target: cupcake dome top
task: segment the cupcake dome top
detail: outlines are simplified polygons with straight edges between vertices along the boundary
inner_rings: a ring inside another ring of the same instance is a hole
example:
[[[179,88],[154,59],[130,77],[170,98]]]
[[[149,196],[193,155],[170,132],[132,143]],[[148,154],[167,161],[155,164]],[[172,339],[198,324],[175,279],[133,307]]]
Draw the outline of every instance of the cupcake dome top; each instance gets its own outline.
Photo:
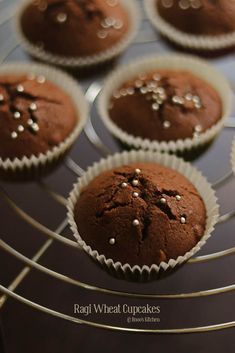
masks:
[[[168,261],[186,253],[196,245],[204,234],[206,222],[206,211],[204,203],[196,189],[183,175],[166,167],[149,163],[138,163],[120,167],[102,173],[87,185],[81,192],[74,209],[74,217],[80,236],[88,246],[116,262],[138,266],[157,264]]]
[[[181,70],[178,71],[162,69],[153,71],[141,73],[133,79],[123,83],[113,94],[109,107],[109,115],[112,121],[120,128],[127,133],[137,137],[146,138],[159,141],[167,141],[197,137],[218,122],[222,116],[222,103],[219,95],[215,89],[202,79],[187,71]]]
[[[84,57],[100,53],[113,46],[119,42],[127,33],[129,28],[129,15],[127,11],[121,4],[119,0],[41,0],[37,0],[28,4],[22,13],[20,25],[23,33],[27,40],[39,48],[55,55],[70,57]]]
[[[50,82],[42,75],[37,75],[31,74],[27,75],[19,74],[6,75],[0,74],[0,156],[1,160],[27,157],[36,156],[45,153],[61,143],[72,133],[78,122],[78,115],[72,102],[69,96],[54,84]]]
[[[167,22],[178,29],[189,34],[214,36],[227,34],[235,31],[235,2],[230,0],[156,0],[156,6],[160,16]]]

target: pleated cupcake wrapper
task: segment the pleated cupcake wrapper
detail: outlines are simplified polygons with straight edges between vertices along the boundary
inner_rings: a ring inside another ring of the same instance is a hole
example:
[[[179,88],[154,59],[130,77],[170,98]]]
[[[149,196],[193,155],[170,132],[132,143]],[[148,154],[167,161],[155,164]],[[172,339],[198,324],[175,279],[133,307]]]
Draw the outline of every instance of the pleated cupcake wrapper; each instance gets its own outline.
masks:
[[[235,175],[235,138],[234,136],[232,147],[231,155],[231,159],[232,169]]]
[[[122,4],[127,10],[129,14],[130,18],[129,30],[119,42],[111,47],[99,53],[87,56],[79,57],[72,57],[55,55],[45,50],[38,47],[30,42],[26,37],[22,30],[21,25],[21,21],[22,15],[25,9],[32,0],[25,0],[21,6],[16,16],[15,25],[16,30],[22,44],[26,51],[31,55],[43,61],[48,62],[52,64],[69,68],[87,68],[94,65],[99,65],[111,60],[119,55],[126,49],[136,36],[138,30],[140,19],[140,13],[139,8],[135,1],[136,0],[120,0]]]
[[[98,101],[98,107],[99,113],[104,123],[111,133],[123,143],[136,148],[164,151],[165,152],[172,152],[188,150],[201,146],[211,141],[220,131],[223,127],[226,119],[230,114],[232,105],[232,93],[229,85],[226,79],[215,69],[204,61],[193,56],[183,55],[165,55],[155,56],[157,55],[144,57],[120,68],[111,73],[105,82]],[[182,70],[190,72],[210,84],[218,93],[222,102],[222,116],[220,120],[209,129],[202,133],[197,137],[160,142],[156,140],[152,140],[132,135],[126,132],[119,127],[110,119],[108,107],[113,93],[117,90],[127,81],[136,78],[141,73],[147,73],[159,69]]]
[[[219,214],[219,208],[214,190],[203,175],[192,166],[176,156],[150,151],[137,151],[133,150],[129,152],[118,153],[96,163],[91,167],[87,171],[78,181],[71,192],[67,204],[68,214],[68,218],[71,229],[80,247],[98,263],[104,268],[117,277],[129,280],[146,281],[157,278],[164,273],[170,272],[184,263],[199,251],[211,235],[217,222]],[[158,265],[146,266],[141,267],[137,265],[133,266],[127,263],[123,264],[119,262],[115,262],[111,259],[106,258],[104,254],[100,254],[94,249],[93,249],[84,241],[79,233],[74,217],[74,209],[82,191],[95,177],[108,170],[118,167],[140,162],[147,162],[160,164],[175,170],[184,175],[196,188],[204,201],[206,209],[207,215],[206,227],[204,235],[194,248],[183,256],[180,256],[176,259],[172,259],[168,262],[162,262]]]
[[[235,45],[235,31],[227,34],[217,35],[192,35],[177,29],[177,28],[165,21],[159,13],[157,8],[157,4],[156,0],[144,0],[146,12],[153,26],[162,34],[170,40],[181,46],[192,49],[209,51],[220,50],[224,49],[229,48]]]
[[[0,74],[6,75],[19,74],[27,75],[32,73],[36,76],[44,76],[49,81],[53,83],[66,93],[71,99],[76,111],[78,119],[77,123],[72,133],[68,137],[68,138],[44,154],[40,154],[39,156],[32,155],[31,157],[16,158],[13,160],[8,159],[4,160],[0,158],[0,168],[4,171],[26,171],[35,170],[39,173],[48,165],[56,161],[68,151],[82,130],[88,117],[89,109],[82,90],[75,80],[66,74],[57,69],[54,69],[45,65],[32,64],[15,62],[0,66]]]

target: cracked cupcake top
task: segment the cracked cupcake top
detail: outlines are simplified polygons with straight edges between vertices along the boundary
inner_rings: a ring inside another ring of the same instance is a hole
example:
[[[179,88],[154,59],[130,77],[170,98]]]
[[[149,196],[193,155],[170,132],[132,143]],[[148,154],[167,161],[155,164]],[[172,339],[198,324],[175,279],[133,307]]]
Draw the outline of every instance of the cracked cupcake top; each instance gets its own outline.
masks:
[[[41,153],[45,153],[61,143],[71,134],[77,123],[77,115],[70,97],[56,86],[50,82],[46,80],[44,76],[27,75],[16,75],[0,76],[0,158],[4,160],[8,158],[10,159],[26,157],[37,156]]]
[[[147,265],[158,264],[162,261],[166,262],[190,251],[199,241],[204,234],[206,222],[206,211],[204,203],[194,186],[182,175],[175,171],[159,165],[148,163],[140,163],[121,167],[103,173],[94,179],[82,192],[75,207],[74,216],[81,238],[93,249],[111,259],[115,262],[119,261],[123,264],[127,263],[131,265]]]
[[[235,31],[235,2],[230,0],[156,0],[156,4],[159,14],[169,23],[180,30],[190,34],[203,35],[218,35],[230,33]]]
[[[126,82],[113,93],[109,107],[109,115],[115,124],[124,131],[136,137],[147,138],[151,140],[166,141],[197,137],[218,122],[222,116],[222,103],[218,93],[206,82],[189,72],[183,71],[163,70],[159,70],[154,72],[140,73],[139,76]]]
[[[28,5],[22,15],[21,22],[21,27],[26,38],[31,42],[38,47],[56,55],[76,57],[87,56],[102,52],[118,43],[128,31],[129,27],[129,16],[127,12],[120,3],[120,0],[37,0]]]

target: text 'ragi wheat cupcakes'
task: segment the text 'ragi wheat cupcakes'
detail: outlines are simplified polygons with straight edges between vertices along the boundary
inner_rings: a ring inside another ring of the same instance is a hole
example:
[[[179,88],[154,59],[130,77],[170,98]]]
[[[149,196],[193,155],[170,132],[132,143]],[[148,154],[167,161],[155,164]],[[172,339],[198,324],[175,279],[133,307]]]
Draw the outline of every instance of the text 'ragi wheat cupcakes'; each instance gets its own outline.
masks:
[[[107,128],[119,139],[124,143],[135,148],[152,149],[167,151],[179,151],[188,150],[200,146],[209,142],[218,134],[231,110],[231,90],[225,78],[216,70],[205,62],[190,56],[167,55],[165,56],[153,56],[144,58],[116,70],[108,77],[100,94],[98,105],[100,114]]]
[[[81,131],[85,123],[88,112],[88,108],[83,94],[78,84],[66,74],[43,65],[35,65],[16,63],[2,65],[0,69],[0,169],[2,173],[7,175],[11,173],[16,179],[21,176],[23,179],[33,175],[39,175],[45,170],[62,158],[72,145]]]
[[[174,156],[148,151],[132,151],[117,154],[97,163],[87,171],[74,187],[68,202],[68,215],[71,228],[81,248],[106,269],[117,277],[142,281],[157,278],[177,268],[197,252],[209,237],[217,220],[218,214],[218,207],[214,191],[204,177],[189,164]]]
[[[230,0],[221,0],[217,1],[205,0],[145,0],[145,5],[147,13],[154,27],[170,40],[180,45],[194,49],[205,50],[209,51],[228,48],[235,45],[235,2]]]
[[[17,31],[21,38],[22,42],[26,49],[31,54],[39,59],[63,66],[83,68],[95,64],[102,63],[115,57],[121,53],[129,44],[135,36],[139,20],[138,10],[137,6],[133,0],[124,1],[120,0],[41,0],[33,1],[26,0],[20,8],[17,18]]]

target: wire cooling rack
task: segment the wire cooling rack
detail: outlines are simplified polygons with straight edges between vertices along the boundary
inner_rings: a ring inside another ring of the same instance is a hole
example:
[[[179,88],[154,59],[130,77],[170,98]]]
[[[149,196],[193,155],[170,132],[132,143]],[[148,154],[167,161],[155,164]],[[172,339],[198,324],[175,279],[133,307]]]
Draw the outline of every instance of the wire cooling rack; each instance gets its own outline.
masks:
[[[30,299],[17,293],[17,289],[24,284],[29,275],[34,275],[34,270],[67,285],[83,289],[87,292],[93,293],[98,301],[101,294],[116,298],[126,298],[134,301],[139,300],[157,301],[166,300],[170,301],[183,300],[192,300],[191,305],[200,307],[200,301],[197,305],[197,300],[233,292],[235,288],[235,283],[201,290],[183,290],[179,287],[175,293],[172,289],[164,293],[164,286],[162,280],[157,284],[158,292],[153,283],[148,287],[142,287],[138,292],[138,286],[134,285],[134,291],[130,284],[122,283],[114,279],[105,281],[105,284],[100,285],[92,284],[92,281],[83,281],[41,264],[40,260],[49,252],[53,244],[59,243],[64,247],[68,247],[70,251],[80,252],[72,237],[64,234],[68,224],[64,209],[64,218],[56,229],[52,230],[42,222],[37,220],[37,215],[31,215],[29,211],[24,210],[19,202],[12,196],[17,188],[19,195],[21,186],[10,186],[3,183],[0,186],[0,200],[12,210],[12,224],[20,219],[28,225],[32,232],[37,231],[44,235],[46,239],[36,251],[33,257],[28,257],[8,243],[6,235],[0,239],[0,249],[10,257],[15,259],[24,265],[23,269],[13,278],[7,286],[0,283],[0,311],[8,305],[7,298],[12,298],[34,309],[55,317],[75,323],[103,329],[128,332],[169,334],[200,333],[225,329],[235,328],[235,321],[228,320],[214,324],[201,324],[189,326],[171,328],[167,327],[161,328],[132,327],[125,325],[118,325],[82,319],[68,314],[59,310],[54,310],[51,306],[39,304],[35,298]],[[102,86],[102,80],[107,72],[103,72],[94,79],[84,79],[83,83],[87,99],[91,105],[91,116],[84,130],[83,140],[85,148],[90,145],[90,151],[86,159],[86,152],[82,162],[85,166],[100,157],[104,157],[121,149],[105,129],[97,116],[95,108],[95,102]],[[227,122],[223,138],[214,144],[211,149],[217,151],[226,139],[227,149],[221,151],[227,155],[219,156],[227,161],[226,169],[220,165],[220,161],[215,159],[216,153],[215,151],[212,159],[209,151],[205,160],[202,164],[211,164],[213,172],[209,173],[214,180],[213,187],[219,191],[220,201],[227,200],[223,193],[228,193],[227,186],[234,182],[232,168],[230,164],[229,150],[232,138],[232,130],[235,126],[235,119],[231,117]],[[15,12],[17,1],[1,0],[0,5],[0,33],[2,37],[0,56],[1,63],[14,59],[29,60],[22,50],[9,24]],[[149,53],[149,49],[154,52],[160,51],[167,52],[173,50],[151,29],[142,7],[142,24],[137,38],[122,59],[123,63],[139,54]],[[189,268],[189,274],[192,267],[197,268],[200,264],[205,267],[212,263],[214,268],[220,268],[220,259],[230,259],[235,253],[235,247],[230,247],[224,250],[214,251],[209,248],[206,249],[209,253],[194,257],[184,266]],[[41,180],[37,185],[43,198],[50,198],[64,208],[67,199],[46,180]],[[64,169],[73,176],[81,176],[84,171],[79,162],[81,147],[81,143],[77,153],[67,158],[64,163]],[[234,58],[232,54],[227,56],[225,63],[216,58],[210,59],[230,78],[231,86],[235,92],[235,75],[233,80],[230,76]],[[220,217],[218,226],[221,232],[227,232],[227,226],[232,220],[235,215],[235,211],[225,213]],[[60,185],[60,173],[56,174],[57,181],[56,186]],[[197,277],[194,270],[192,274],[197,282]],[[139,0],[140,6],[144,4]],[[53,302],[53,295],[50,301]]]

